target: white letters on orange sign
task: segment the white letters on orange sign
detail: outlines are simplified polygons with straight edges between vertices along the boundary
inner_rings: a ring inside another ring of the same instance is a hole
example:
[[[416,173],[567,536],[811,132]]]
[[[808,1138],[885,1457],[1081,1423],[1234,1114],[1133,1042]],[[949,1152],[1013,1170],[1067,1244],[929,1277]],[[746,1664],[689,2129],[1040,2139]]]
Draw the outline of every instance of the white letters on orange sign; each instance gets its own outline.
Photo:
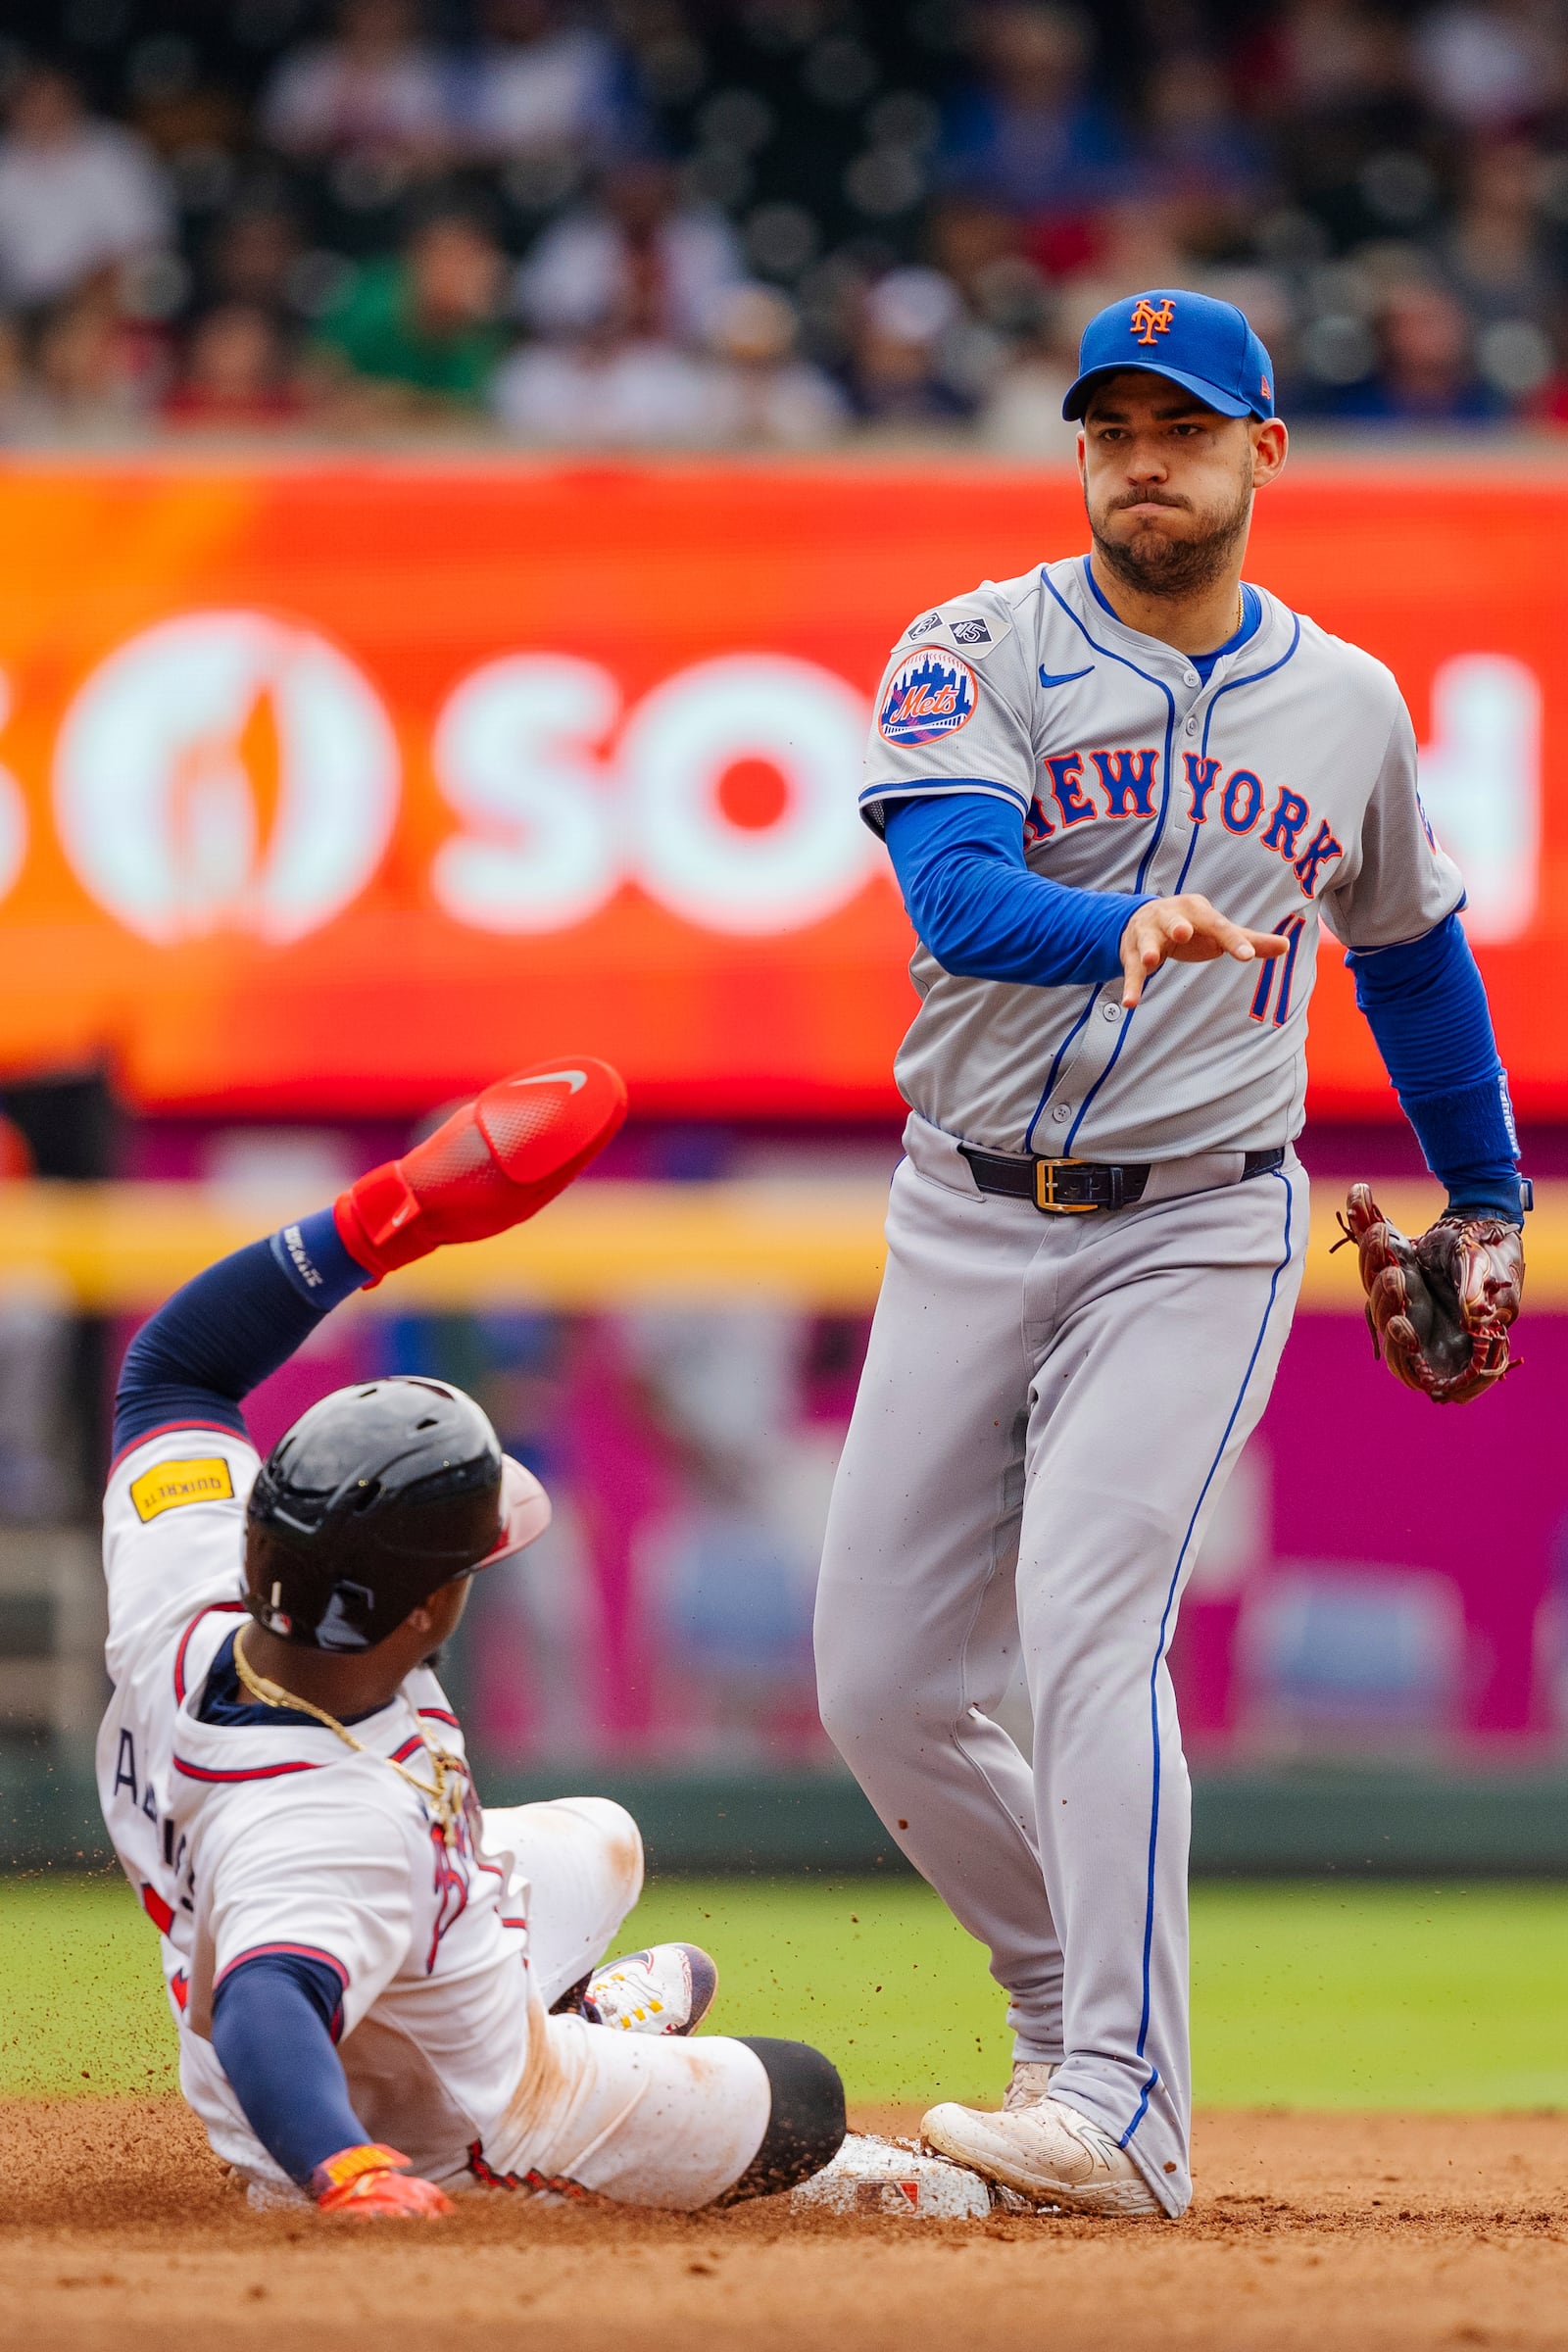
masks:
[[[612,674],[595,664],[562,656],[514,656],[487,663],[457,687],[438,718],[431,747],[435,774],[444,798],[474,829],[447,842],[436,856],[431,884],[438,902],[458,921],[500,932],[542,932],[565,928],[589,917],[612,893],[619,879],[614,821],[599,752],[619,714],[621,695]]]
[[[864,701],[845,681],[815,664],[768,654],[720,657],[680,671],[649,693],[631,712],[612,760],[596,757],[618,713],[619,693],[609,672],[564,655],[514,657],[489,664],[458,687],[436,722],[433,764],[443,796],[470,827],[438,853],[432,886],[449,914],[475,926],[506,932],[547,932],[583,920],[628,878],[693,926],[731,934],[758,935],[800,929],[831,912],[861,888],[877,853],[854,808],[866,714]],[[718,793],[725,771],[745,760],[766,762],[781,778],[785,804],[775,820],[752,829],[727,819]]]
[[[189,614],[156,625],[119,648],[87,680],[66,715],[55,755],[55,801],[58,831],[73,867],[91,895],[130,929],[166,946],[230,925],[281,944],[318,928],[360,893],[381,859],[395,821],[401,781],[397,744],[380,700],[357,667],[320,636],[247,611]]]
[[[746,936],[790,931],[819,919],[858,893],[875,860],[875,846],[854,815],[865,703],[843,679],[812,663],[769,654],[726,656],[678,672],[643,699],[612,748],[622,696],[608,669],[564,654],[530,654],[494,660],[459,683],[436,719],[431,750],[436,785],[464,827],[437,851],[430,877],[434,898],[455,920],[493,932],[545,933],[586,921],[628,878],[695,926]],[[122,646],[87,680],[65,717],[54,765],[57,825],[71,864],[93,897],[128,927],[163,945],[231,926],[282,943],[329,921],[368,882],[390,838],[400,785],[396,740],[369,682],[324,640],[251,612],[208,612],[165,622]],[[724,772],[751,760],[774,768],[784,800],[774,819],[753,828],[730,821],[720,802]]]
[[[1437,669],[1431,695],[1432,738],[1419,755],[1420,789],[1431,824],[1464,876],[1468,902],[1466,925],[1472,939],[1483,944],[1515,938],[1528,928],[1536,910],[1540,863],[1542,694],[1532,668],[1510,657],[1477,654],[1450,659]]]
[[[866,721],[866,704],[845,681],[815,664],[779,656],[746,655],[714,659],[682,671],[650,694],[631,715],[621,746],[623,792],[636,879],[675,913],[701,928],[745,936],[795,930],[823,918],[860,890],[878,852],[855,808]],[[754,829],[730,823],[719,805],[719,786],[726,770],[744,760],[760,760],[775,768],[785,784],[785,804],[775,822]]]

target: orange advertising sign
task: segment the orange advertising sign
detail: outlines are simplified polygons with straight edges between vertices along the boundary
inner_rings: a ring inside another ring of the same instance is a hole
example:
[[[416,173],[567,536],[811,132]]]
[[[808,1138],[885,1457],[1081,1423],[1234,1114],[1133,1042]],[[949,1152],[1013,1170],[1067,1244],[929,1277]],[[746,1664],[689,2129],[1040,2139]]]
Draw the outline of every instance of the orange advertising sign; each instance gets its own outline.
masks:
[[[931,458],[795,466],[394,463],[14,466],[0,482],[0,1073],[107,1060],[145,1108],[306,1113],[410,1111],[566,1044],[616,1059],[645,1110],[853,1114],[894,1108],[890,1059],[910,1012],[909,931],[882,853],[854,813],[867,708],[890,644],[921,606],[1079,547],[1085,528],[1071,478]],[[1568,485],[1440,469],[1389,473],[1298,466],[1261,504],[1249,570],[1292,604],[1392,663],[1413,707],[1431,816],[1467,872],[1472,925],[1521,1108],[1568,1113],[1568,1015],[1554,970],[1568,932],[1568,689],[1558,654],[1568,604],[1557,562]],[[1319,1107],[1376,1113],[1392,1101],[1330,945],[1314,1002],[1312,1069]]]

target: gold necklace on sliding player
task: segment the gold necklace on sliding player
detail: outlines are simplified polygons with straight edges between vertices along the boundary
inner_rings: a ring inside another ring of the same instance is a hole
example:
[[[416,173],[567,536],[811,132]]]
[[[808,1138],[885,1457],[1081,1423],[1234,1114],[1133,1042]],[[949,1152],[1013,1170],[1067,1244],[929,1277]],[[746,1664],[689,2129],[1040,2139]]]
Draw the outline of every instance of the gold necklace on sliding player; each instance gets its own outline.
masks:
[[[302,1712],[334,1734],[349,1749],[381,1762],[416,1791],[430,1808],[446,1844],[451,1846],[463,1814],[466,1778],[464,1763],[431,1740],[411,1700],[404,1694],[435,1777],[433,1786],[426,1784],[395,1757],[380,1755],[361,1741],[333,1715],[258,1673],[243,1653],[244,1627],[235,1636],[232,1654],[239,1682],[254,1701],[269,1707]]]

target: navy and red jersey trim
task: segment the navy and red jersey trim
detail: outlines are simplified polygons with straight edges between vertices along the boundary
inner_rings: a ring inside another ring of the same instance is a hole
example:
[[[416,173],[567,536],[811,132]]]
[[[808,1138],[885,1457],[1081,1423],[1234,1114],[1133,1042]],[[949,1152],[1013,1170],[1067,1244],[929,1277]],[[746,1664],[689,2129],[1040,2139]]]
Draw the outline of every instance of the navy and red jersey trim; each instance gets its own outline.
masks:
[[[335,1955],[321,1948],[281,1939],[249,1948],[225,1964],[214,1980],[214,1994],[233,1972],[251,1961],[266,1957],[292,1957],[318,1962],[325,1966],[337,1976],[344,1990],[348,1989],[351,1981],[350,1972]]]
[[[113,1458],[108,1475],[111,1479],[125,1460],[142,1446],[165,1435],[190,1430],[206,1431],[251,1446],[251,1441],[247,1435],[232,1426],[206,1419],[173,1420],[160,1425],[130,1440]]]
[[[499,2173],[489,2162],[483,2152],[482,2142],[476,2139],[468,2145],[467,2168],[474,2179],[486,2186],[511,2192],[526,2189],[536,2194],[552,2194],[573,2202],[585,2202],[598,2205],[611,2203],[610,2199],[564,2175],[546,2176],[533,2167],[524,2172]]]
[[[461,1723],[456,1714],[447,1709],[428,1707],[423,1707],[416,1710],[421,1718],[438,1721],[454,1729],[461,1729]]]
[[[174,1908],[147,1883],[142,1882],[140,1891],[141,1907],[160,1933],[167,1936],[172,1929],[175,1916]]]
[[[393,1752],[392,1761],[403,1764],[413,1755],[423,1752],[428,1753],[425,1742],[421,1737],[416,1735],[409,1739]],[[459,1769],[467,1772],[468,1768],[466,1759],[461,1757],[451,1757],[450,1761]],[[455,1724],[456,1718],[444,1715],[440,1720]],[[421,1717],[429,1716],[431,1710],[417,1710]]]
[[[173,1768],[184,1777],[203,1783],[214,1784],[247,1783],[307,1772],[322,1768],[316,1761],[291,1760],[268,1766],[224,1770],[201,1767],[176,1755],[172,1758]]]
[[[205,1604],[189,1622],[181,1636],[176,1650],[173,1665],[173,1686],[176,1704],[182,1704],[186,1695],[185,1663],[188,1645],[197,1627],[208,1614],[217,1613],[249,1614],[247,1604],[241,1600],[225,1603]]]

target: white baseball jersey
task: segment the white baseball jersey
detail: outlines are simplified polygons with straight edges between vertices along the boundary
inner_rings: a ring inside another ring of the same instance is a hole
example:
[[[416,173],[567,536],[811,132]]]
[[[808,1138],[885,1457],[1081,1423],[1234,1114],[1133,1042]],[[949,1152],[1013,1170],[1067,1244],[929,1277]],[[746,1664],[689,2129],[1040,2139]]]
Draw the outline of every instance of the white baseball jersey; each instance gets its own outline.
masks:
[[[231,2091],[209,2039],[214,1992],[228,1971],[260,1952],[298,1952],[322,1961],[342,1982],[342,2056],[353,2107],[372,2136],[392,2140],[429,2178],[460,2175],[475,2142],[492,2151],[529,2049],[529,1935],[512,1854],[485,1852],[476,1803],[449,1847],[418,1793],[379,1759],[394,1756],[431,1782],[420,1727],[460,1757],[463,1735],[432,1672],[411,1674],[398,1699],[351,1728],[371,1754],[360,1756],[305,1716],[263,1726],[203,1722],[197,1711],[213,1658],[245,1618],[241,1568],[244,1507],[259,1460],[244,1439],[212,1428],[159,1431],[118,1461],[105,1499],[105,1557],[111,1614],[107,1656],[115,1692],[97,1743],[101,1802],[121,1862],[162,1937],[164,1972],[179,2032],[181,2085],[220,2155],[255,2179],[282,2180]]]
[[[1287,954],[1266,963],[1164,964],[1132,1013],[1121,1010],[1122,982],[1045,988],[952,976],[921,946],[910,967],[922,1003],[895,1065],[905,1099],[936,1127],[986,1149],[1107,1161],[1157,1161],[1218,1149],[1266,1150],[1290,1142],[1303,1121],[1306,1018],[1322,918],[1349,948],[1383,947],[1425,934],[1460,903],[1462,880],[1430,832],[1418,798],[1415,731],[1389,669],[1260,591],[1260,625],[1245,645],[1216,663],[1205,685],[1187,656],[1121,623],[1096,597],[1083,557],[979,589],[917,617],[896,647],[877,697],[860,809],[878,831],[891,801],[970,791],[996,796],[1020,810],[1029,868],[1079,889],[1154,895],[1202,894],[1235,922],[1287,937]]]
[[[644,1857],[636,1825],[617,1803],[591,1796],[481,1812],[470,1788],[461,1832],[448,1844],[419,1791],[387,1766],[392,1757],[431,1785],[426,1734],[461,1760],[463,1734],[432,1672],[411,1673],[394,1702],[351,1725],[363,1756],[306,1716],[257,1724],[202,1708],[217,1655],[244,1618],[242,1519],[259,1459],[244,1438],[205,1425],[157,1431],[115,1464],[104,1504],[113,1698],[98,1739],[99,1796],[121,1861],[161,1937],[165,1978],[179,2035],[181,2086],[217,2152],[267,2193],[291,2187],[248,2124],[210,2040],[214,1993],[228,1971],[263,1952],[303,1953],[326,1965],[342,1985],[339,2050],[353,2109],[370,2136],[400,2148],[417,2173],[448,2185],[583,2189],[626,2202],[694,2211],[738,2180],[756,2154],[770,2117],[769,2076],[749,2044],[717,2035],[691,2040],[616,2033],[550,2008],[602,1959],[641,1891]]]

